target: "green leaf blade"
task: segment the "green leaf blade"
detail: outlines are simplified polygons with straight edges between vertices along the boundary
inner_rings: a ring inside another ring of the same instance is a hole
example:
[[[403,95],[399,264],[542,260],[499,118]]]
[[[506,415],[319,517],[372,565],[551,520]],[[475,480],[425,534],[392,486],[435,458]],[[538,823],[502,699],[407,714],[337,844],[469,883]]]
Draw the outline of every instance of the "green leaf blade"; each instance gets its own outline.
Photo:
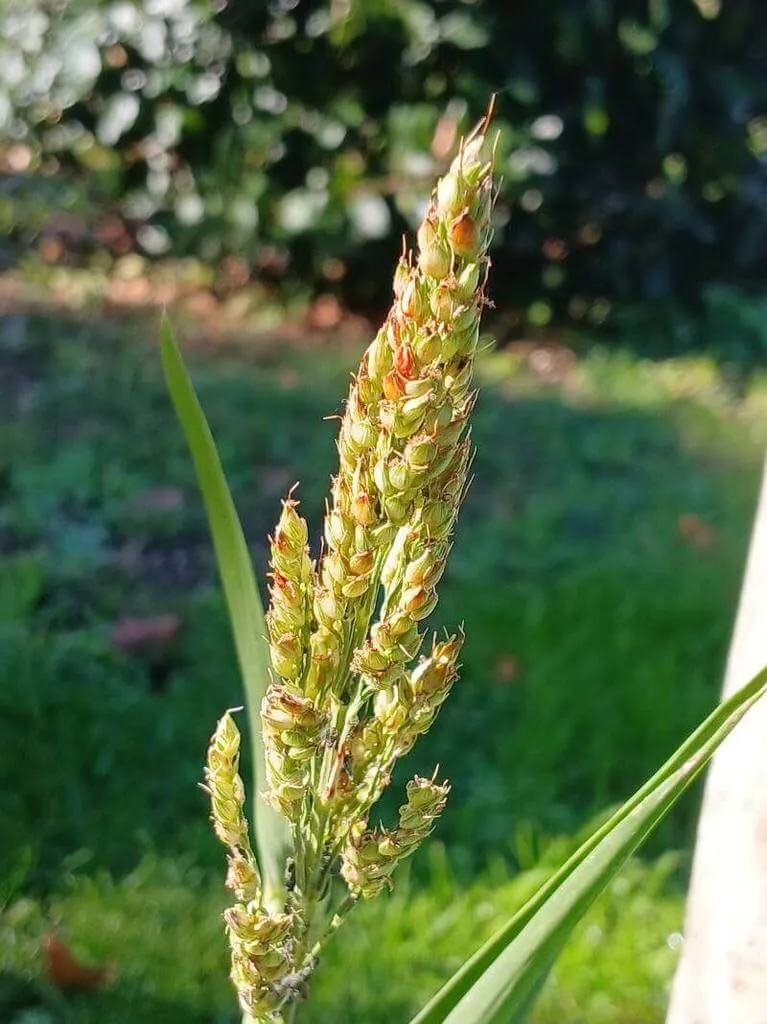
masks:
[[[259,795],[265,783],[265,756],[261,732],[260,711],[261,702],[269,681],[270,659],[263,608],[242,527],[222,468],[213,437],[185,366],[169,321],[164,316],[160,329],[160,350],[166,385],[192,457],[212,536],[218,569],[227,605],[246,697],[246,705],[253,755],[253,766],[251,802],[258,860],[262,874],[266,899],[278,904],[281,894],[284,857],[288,844],[287,826],[281,816],[266,804]]]
[[[572,929],[608,883],[706,766],[712,755],[749,709],[767,692],[767,668],[731,698],[719,706],[646,784],[610,818],[497,934],[478,950],[413,1019],[410,1024],[515,1024],[523,1020]]]

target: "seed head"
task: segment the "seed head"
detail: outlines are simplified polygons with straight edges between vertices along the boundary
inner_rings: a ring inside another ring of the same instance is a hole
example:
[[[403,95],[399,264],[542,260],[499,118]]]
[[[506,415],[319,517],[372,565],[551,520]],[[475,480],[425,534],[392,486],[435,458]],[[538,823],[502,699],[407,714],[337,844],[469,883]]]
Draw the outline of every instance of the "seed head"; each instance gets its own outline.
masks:
[[[297,513],[298,503],[289,497],[282,504],[282,513],[272,543],[272,559],[275,570],[281,573],[288,578],[302,574],[306,568],[305,563],[308,534],[306,523]]]
[[[307,763],[319,748],[321,734],[326,723],[310,699],[282,685],[273,684],[268,687],[262,703],[261,718],[266,757],[267,790],[265,800],[281,811],[289,821],[295,822],[307,782]]]
[[[353,517],[356,523],[362,526],[372,526],[376,521],[375,503],[373,498],[366,492],[361,492],[355,497],[353,508]]]
[[[454,164],[447,175],[438,182],[436,195],[438,211],[441,217],[448,218],[459,214],[464,204],[465,196],[465,188],[461,175],[457,171]]]
[[[437,320],[442,324],[449,325],[453,317],[457,307],[456,296],[454,290],[448,282],[441,282],[433,292],[430,299],[431,309]]]
[[[283,502],[281,516],[271,543],[271,566],[270,606],[266,618],[268,630],[272,665],[277,674],[286,681],[297,684],[304,673],[309,652],[309,637],[314,581],[314,571],[307,548],[308,531],[306,523],[297,513],[298,503],[289,497]]]
[[[279,982],[290,973],[289,938],[295,923],[291,915],[285,914],[270,915],[251,904],[238,904],[224,912],[224,917],[231,950],[231,977],[237,992],[242,1010],[253,1020],[263,1022],[279,1020],[277,1012],[282,1002]]]
[[[275,679],[268,688],[261,707],[268,802],[288,820],[295,845],[296,870],[282,914],[264,908],[243,812],[244,792],[237,770],[239,738],[231,718],[223,718],[209,751],[206,775],[216,832],[229,849],[228,883],[238,901],[226,914],[234,980],[244,1012],[255,1022],[279,1024],[282,1006],[301,996],[315,964],[302,911],[315,868],[331,868],[340,854],[341,872],[353,896],[369,897],[391,885],[392,871],[428,835],[447,798],[448,786],[418,777],[411,782],[395,829],[369,829],[370,809],[388,784],[396,762],[430,726],[456,678],[462,634],[437,642],[414,668],[424,638],[422,622],[434,609],[453,529],[466,488],[472,450],[468,423],[474,402],[473,373],[487,273],[493,191],[492,162],[485,153],[486,119],[465,143],[434,192],[412,254],[405,246],[394,275],[392,309],[353,377],[337,440],[339,462],[324,523],[324,552],[315,567],[307,548],[308,530],[292,497],[286,498],[271,544],[270,601],[267,622]]]
[[[227,884],[240,899],[260,899],[260,880],[250,842],[248,823],[244,813],[245,793],[243,784],[238,772],[240,744],[240,735],[231,713],[227,711],[218,724],[209,745],[205,770],[205,787],[210,797],[214,831],[219,839],[228,849],[229,872],[227,878]]]
[[[450,687],[457,676],[457,664],[463,642],[463,635],[459,633],[446,640],[435,644],[430,655],[422,661],[412,672],[410,678],[410,689],[416,698],[432,698],[436,696],[440,701],[446,697]]]
[[[447,276],[451,267],[451,255],[450,248],[446,242],[439,237],[438,230],[438,222],[433,209],[424,221],[418,233],[419,258],[418,260],[419,266],[425,275],[436,280],[440,280]]]
[[[385,398],[391,401],[395,401],[405,395],[406,380],[398,370],[393,369],[383,377],[383,391]]]
[[[407,379],[413,376],[416,365],[415,358],[411,346],[405,342],[398,347],[394,353],[394,366],[401,377]],[[405,384],[405,391],[409,394],[407,382]]]
[[[479,285],[481,269],[480,264],[476,262],[469,262],[461,271],[456,280],[456,291],[457,297],[461,300],[469,300],[473,298],[477,291]]]
[[[454,253],[461,258],[473,259],[479,250],[480,242],[480,237],[477,225],[466,209],[450,223],[448,231],[449,241]]]
[[[407,802],[399,810],[399,827],[389,830],[368,830],[364,820],[359,820],[352,828],[343,852],[341,873],[353,896],[369,899],[379,894],[383,889],[392,887],[391,875],[400,861],[413,854],[432,830],[435,821],[444,808],[450,788],[447,783],[438,784],[433,780],[417,777],[406,784]]]
[[[381,380],[391,368],[392,364],[392,349],[385,331],[381,331],[368,350],[368,368],[370,376],[376,380]]]
[[[400,259],[397,265],[394,276],[393,285],[393,290],[395,298],[400,299],[410,279],[411,273],[411,266],[408,258],[403,255]]]

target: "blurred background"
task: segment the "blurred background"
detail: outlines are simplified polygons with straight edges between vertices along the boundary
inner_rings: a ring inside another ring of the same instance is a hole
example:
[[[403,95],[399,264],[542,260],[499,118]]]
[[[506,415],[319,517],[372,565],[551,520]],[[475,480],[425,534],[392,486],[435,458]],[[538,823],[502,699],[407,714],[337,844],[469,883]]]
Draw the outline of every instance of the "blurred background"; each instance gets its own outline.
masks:
[[[220,712],[242,699],[194,472],[163,387],[155,343],[159,309],[170,308],[210,421],[261,573],[280,498],[295,480],[316,541],[334,455],[334,438],[349,374],[386,308],[402,234],[416,227],[435,176],[496,92],[500,194],[487,331],[498,342],[480,357],[476,471],[433,622],[467,627],[463,678],[406,772],[440,766],[453,783],[452,800],[432,843],[399,878],[395,894],[360,910],[327,951],[306,1020],[379,1024],[403,1020],[563,859],[600,815],[631,793],[712,706],[718,694],[767,437],[767,19],[758,0],[541,0],[536,6],[499,0],[229,0],[0,0],[0,1020],[5,1024],[230,1024],[236,1020],[219,913],[224,904],[222,854],[208,830],[206,798],[197,787],[207,739]],[[698,797],[694,795],[660,831],[578,930],[541,998],[535,1024],[660,1024],[681,941],[683,897]],[[382,815],[396,805],[404,770]]]

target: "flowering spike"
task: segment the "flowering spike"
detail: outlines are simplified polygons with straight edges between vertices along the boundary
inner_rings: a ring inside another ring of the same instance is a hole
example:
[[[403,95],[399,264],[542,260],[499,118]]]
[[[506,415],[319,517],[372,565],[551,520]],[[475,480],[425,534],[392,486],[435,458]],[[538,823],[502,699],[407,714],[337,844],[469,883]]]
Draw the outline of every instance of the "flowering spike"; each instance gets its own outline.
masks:
[[[206,774],[216,832],[229,849],[229,884],[239,901],[226,913],[226,923],[232,954],[232,977],[249,1020],[281,1024],[283,1007],[302,996],[315,962],[332,875],[339,867],[352,899],[371,896],[390,886],[395,866],[424,840],[445,803],[449,786],[417,777],[410,784],[395,829],[369,829],[370,810],[388,784],[395,764],[432,724],[456,677],[463,633],[433,643],[430,653],[414,666],[424,640],[424,621],[434,610],[459,508],[465,494],[472,455],[469,420],[474,403],[473,372],[489,265],[490,217],[495,195],[486,133],[492,108],[464,143],[431,198],[412,253],[405,242],[394,275],[392,308],[353,376],[337,439],[339,462],[325,516],[323,553],[315,568],[307,548],[308,530],[291,495],[286,499],[271,544],[270,603],[267,620],[274,679],[263,698],[261,716],[266,766],[266,801],[288,820],[293,841],[283,914],[264,908],[242,808],[244,796],[237,770],[239,735],[226,715],[212,741]]]
[[[283,686],[273,684],[267,690],[262,703],[261,718],[266,755],[266,769],[268,788],[264,798],[290,821],[295,822],[308,779],[308,761],[318,748],[320,735],[324,722],[312,702],[306,697]]]
[[[232,956],[230,977],[237,991],[241,1008],[251,1021],[276,1023],[282,1019],[278,1014],[282,1001],[280,981],[290,972],[289,939],[294,922],[292,916],[287,914],[270,915],[255,905],[237,904],[225,911],[224,918]]]
[[[306,523],[297,513],[298,503],[289,497],[283,502],[281,516],[271,543],[271,567],[270,606],[266,618],[269,634],[272,665],[281,678],[297,685],[304,674],[308,655],[312,600],[314,588],[314,574],[307,547],[308,531]]]
[[[245,794],[242,780],[238,772],[240,743],[240,735],[231,713],[227,711],[219,722],[209,745],[205,771],[206,789],[210,797],[214,830],[218,838],[228,849],[229,872],[227,878],[227,884],[239,899],[246,900],[260,898],[260,879],[251,846],[247,820],[244,813]]]
[[[363,819],[354,824],[342,855],[341,873],[353,896],[369,899],[377,895],[384,889],[392,886],[391,875],[399,862],[412,855],[432,830],[436,819],[444,808],[450,788],[447,783],[439,784],[434,781],[416,776],[406,786],[407,802],[399,809],[399,826],[391,830],[368,830]]]

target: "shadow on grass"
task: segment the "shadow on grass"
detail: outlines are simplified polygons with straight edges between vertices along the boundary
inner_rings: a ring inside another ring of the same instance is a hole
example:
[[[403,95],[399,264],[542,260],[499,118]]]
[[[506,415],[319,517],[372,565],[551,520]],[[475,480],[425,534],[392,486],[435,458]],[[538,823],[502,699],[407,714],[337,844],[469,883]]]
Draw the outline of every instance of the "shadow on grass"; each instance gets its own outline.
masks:
[[[198,1007],[182,1002],[149,996],[138,986],[129,982],[116,982],[103,991],[90,993],[84,992],[65,995],[44,984],[9,971],[0,971],[0,1018],[4,1024],[20,1024],[33,1020],[45,1024],[71,1024],[84,1019],[125,1024],[129,1021],[151,1021],[157,1024],[235,1024],[237,1018],[234,1012],[228,1015],[212,1011],[205,1012]]]

